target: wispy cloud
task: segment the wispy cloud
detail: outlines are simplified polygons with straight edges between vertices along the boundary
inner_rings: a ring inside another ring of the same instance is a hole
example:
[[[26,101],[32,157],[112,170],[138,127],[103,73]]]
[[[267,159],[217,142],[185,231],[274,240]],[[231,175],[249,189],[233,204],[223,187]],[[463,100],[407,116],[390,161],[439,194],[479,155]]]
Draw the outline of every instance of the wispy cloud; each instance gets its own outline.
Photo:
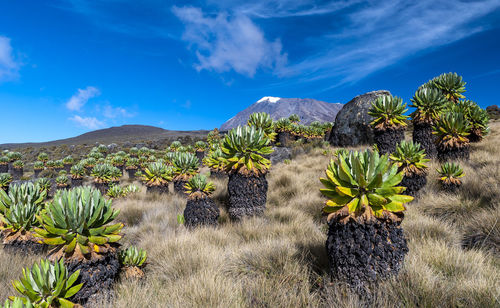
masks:
[[[195,50],[198,61],[195,67],[198,71],[206,69],[218,72],[227,72],[233,70],[238,73],[252,77],[260,67],[272,69],[283,66],[286,61],[287,55],[283,54],[281,42],[277,40],[271,42],[266,39],[262,30],[254,24],[250,18],[244,15],[229,16],[226,12],[220,12],[215,15],[205,14],[200,8],[190,7],[173,7],[172,11],[185,25],[185,31],[182,38],[189,43],[190,48]]]
[[[209,0],[208,2],[222,9],[241,13],[251,17],[262,18],[276,18],[299,17],[307,16],[322,15],[334,13],[350,7],[358,3],[364,2],[361,0],[347,0],[325,1],[297,0],[258,0],[254,1],[240,0]]]
[[[130,112],[126,109],[122,107],[114,107],[109,104],[108,104],[104,106],[102,113],[104,117],[112,119],[119,118],[119,117],[126,118],[134,117],[135,115],[136,114]]]
[[[101,128],[105,126],[105,123],[101,121],[94,117],[83,117],[76,115],[75,116],[68,118],[72,121],[76,123],[80,126],[90,129],[96,129]]]
[[[353,10],[347,15],[347,24],[339,30],[331,32],[315,40],[324,47],[320,52],[310,55],[301,61],[291,65],[281,71],[282,75],[301,75],[300,81],[312,81],[320,79],[334,79],[333,87],[346,83],[355,82],[371,74],[394,64],[408,57],[457,41],[489,28],[487,24],[478,22],[481,18],[499,8],[500,4],[497,0],[467,1],[446,1],[422,0],[411,2],[400,0],[387,0],[385,1],[367,2]]]
[[[0,35],[0,82],[17,78],[18,76],[21,63],[15,58],[10,38]]]
[[[99,90],[99,89],[96,88],[91,86],[89,86],[84,89],[78,89],[76,93],[67,101],[66,105],[67,109],[71,110],[72,111],[80,111],[83,106],[88,102],[88,100],[101,94]]]

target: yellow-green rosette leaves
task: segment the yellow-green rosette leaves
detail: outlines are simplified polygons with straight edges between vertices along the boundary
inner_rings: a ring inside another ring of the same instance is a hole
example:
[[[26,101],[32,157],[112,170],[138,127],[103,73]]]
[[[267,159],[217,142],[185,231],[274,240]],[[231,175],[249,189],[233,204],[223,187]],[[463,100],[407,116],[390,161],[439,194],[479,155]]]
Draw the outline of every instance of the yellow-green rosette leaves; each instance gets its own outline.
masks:
[[[329,220],[334,216],[331,215],[341,211],[352,216],[367,215],[381,218],[386,213],[397,213],[405,210],[405,204],[413,200],[413,197],[401,194],[406,189],[401,186],[396,186],[403,180],[403,172],[398,172],[398,165],[392,164],[387,155],[380,156],[378,152],[373,152],[366,150],[361,152],[355,151],[339,153],[336,158],[331,160],[326,171],[326,177],[319,179],[325,188],[320,189],[321,193],[329,199],[323,209],[324,212],[329,214]]]

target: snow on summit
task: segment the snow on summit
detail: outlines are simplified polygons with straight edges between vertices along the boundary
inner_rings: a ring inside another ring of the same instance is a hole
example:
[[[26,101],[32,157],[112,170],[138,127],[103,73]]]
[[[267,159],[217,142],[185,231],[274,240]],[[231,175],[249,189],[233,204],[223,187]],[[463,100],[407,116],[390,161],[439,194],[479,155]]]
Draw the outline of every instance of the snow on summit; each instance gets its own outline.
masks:
[[[262,102],[267,101],[271,103],[275,103],[282,98],[279,97],[266,96],[257,101],[257,103],[258,103]]]

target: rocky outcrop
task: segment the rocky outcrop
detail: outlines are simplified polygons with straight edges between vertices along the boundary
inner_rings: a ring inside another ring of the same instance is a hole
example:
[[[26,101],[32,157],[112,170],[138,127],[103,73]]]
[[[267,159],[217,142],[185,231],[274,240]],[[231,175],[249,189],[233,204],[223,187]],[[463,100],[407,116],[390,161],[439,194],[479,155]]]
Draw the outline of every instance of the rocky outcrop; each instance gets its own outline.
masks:
[[[491,120],[492,119],[500,119],[500,107],[496,105],[491,105],[486,108],[486,110]]]
[[[335,146],[352,146],[370,144],[374,144],[374,135],[370,123],[373,119],[373,118],[367,114],[371,106],[371,102],[375,100],[378,96],[387,95],[391,95],[390,91],[382,90],[370,92],[357,96],[347,103],[337,114],[330,138],[330,143]]]

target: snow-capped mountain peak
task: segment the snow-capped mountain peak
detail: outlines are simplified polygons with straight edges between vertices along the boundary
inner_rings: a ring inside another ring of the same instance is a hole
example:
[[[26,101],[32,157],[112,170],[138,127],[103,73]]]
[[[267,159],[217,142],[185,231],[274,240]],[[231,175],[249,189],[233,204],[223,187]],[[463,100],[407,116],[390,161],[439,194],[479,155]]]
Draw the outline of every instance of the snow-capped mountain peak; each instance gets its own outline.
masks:
[[[327,121],[332,122],[335,120],[336,115],[343,105],[336,103],[329,103],[312,99],[292,98],[285,98],[266,96],[256,102],[238,113],[221,126],[221,130],[228,130],[237,126],[246,124],[250,115],[255,112],[268,112],[275,121],[283,117],[287,117],[293,114],[297,114],[301,120],[301,124],[308,124],[314,121],[318,121],[323,122]]]
[[[275,103],[281,99],[280,97],[264,96],[266,97],[264,97],[257,101],[257,103],[265,102],[266,101],[271,103]]]

